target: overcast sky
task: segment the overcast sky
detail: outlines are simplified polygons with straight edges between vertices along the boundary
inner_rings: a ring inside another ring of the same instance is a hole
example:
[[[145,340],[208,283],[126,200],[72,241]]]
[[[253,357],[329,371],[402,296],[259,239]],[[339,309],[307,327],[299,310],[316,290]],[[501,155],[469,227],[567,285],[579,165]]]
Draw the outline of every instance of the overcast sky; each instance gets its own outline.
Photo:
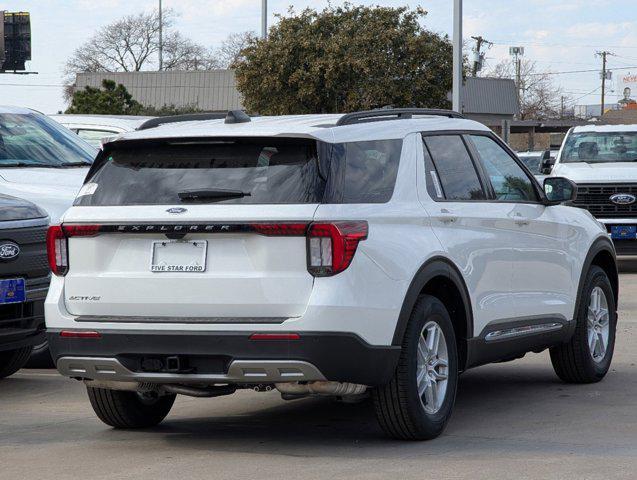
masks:
[[[598,50],[606,49],[617,55],[609,58],[609,67],[622,69],[614,72],[615,77],[630,72],[637,73],[637,60],[637,0],[465,0],[464,36],[481,35],[495,44],[488,52],[488,64],[495,65],[499,60],[508,58],[508,45],[523,45],[526,50],[525,58],[537,61],[541,69],[552,72],[568,72],[601,68],[601,60],[593,55]],[[25,105],[50,114],[65,107],[62,97],[61,80],[63,65],[72,52],[100,27],[124,15],[150,10],[158,5],[156,0],[0,0],[0,9],[11,11],[30,11],[33,36],[33,61],[27,66],[40,75],[0,75],[0,104]],[[163,0],[166,7],[174,9],[179,15],[176,26],[182,33],[207,46],[217,47],[228,34],[250,30],[259,31],[261,0]],[[427,28],[437,32],[451,34],[452,22],[452,0],[424,0],[417,2],[401,0],[383,1],[351,0],[355,4],[423,7],[430,13],[423,22]],[[555,75],[555,81],[576,104],[599,103],[599,72],[593,71]],[[328,2],[285,0],[270,0],[270,22],[275,22],[275,13],[285,13],[291,4],[298,11],[310,5],[316,8],[323,7]],[[617,98],[612,92],[609,101]]]

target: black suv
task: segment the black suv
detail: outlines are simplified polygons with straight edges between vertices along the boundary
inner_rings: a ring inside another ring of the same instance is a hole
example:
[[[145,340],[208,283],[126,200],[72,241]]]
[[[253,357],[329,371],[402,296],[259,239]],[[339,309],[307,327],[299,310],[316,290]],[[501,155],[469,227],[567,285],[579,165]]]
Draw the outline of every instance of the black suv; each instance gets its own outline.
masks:
[[[27,201],[0,194],[0,379],[9,376],[24,366],[29,359],[34,347],[45,344],[44,303],[50,280],[50,276],[46,253],[46,232],[48,224],[48,215],[35,205]]]

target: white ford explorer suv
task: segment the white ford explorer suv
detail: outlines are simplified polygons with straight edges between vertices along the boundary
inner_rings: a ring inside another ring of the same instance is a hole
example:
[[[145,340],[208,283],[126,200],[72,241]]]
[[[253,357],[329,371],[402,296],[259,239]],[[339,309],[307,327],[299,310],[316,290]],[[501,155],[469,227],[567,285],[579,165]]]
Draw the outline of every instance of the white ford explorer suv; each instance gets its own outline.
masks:
[[[573,205],[587,210],[606,226],[608,234],[613,238],[618,255],[637,255],[637,125],[590,125],[573,128],[566,136],[556,162],[551,171],[552,176],[566,177],[577,184],[577,197]]]
[[[367,390],[373,395],[380,424],[389,435],[405,439],[429,439],[440,434],[452,412],[459,373],[477,365],[513,359],[549,348],[554,369],[563,381],[579,383],[600,381],[609,369],[615,341],[618,283],[614,248],[604,229],[585,210],[559,205],[575,194],[570,180],[549,178],[543,190],[510,150],[486,127],[447,111],[404,109],[329,115],[249,118],[242,112],[230,112],[225,120],[181,123],[127,134],[107,144],[96,160],[73,207],[48,234],[49,257],[54,275],[45,308],[49,342],[60,373],[86,382],[92,407],[103,422],[118,428],[148,427],[161,422],[179,394],[205,398],[231,394],[238,389],[279,390],[287,400],[308,395],[360,396]]]

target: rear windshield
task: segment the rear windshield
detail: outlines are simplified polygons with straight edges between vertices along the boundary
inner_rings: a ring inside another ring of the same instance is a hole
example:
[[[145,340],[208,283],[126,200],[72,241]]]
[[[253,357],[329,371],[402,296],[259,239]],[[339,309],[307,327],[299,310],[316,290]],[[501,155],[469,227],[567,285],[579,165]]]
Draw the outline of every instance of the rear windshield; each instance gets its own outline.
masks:
[[[173,142],[163,141],[121,144],[103,153],[75,202],[77,206],[164,205],[195,203],[254,204],[359,203],[380,203],[389,201],[393,192],[401,152],[402,140],[329,144],[303,139],[279,138],[244,138],[207,141],[200,140]]]

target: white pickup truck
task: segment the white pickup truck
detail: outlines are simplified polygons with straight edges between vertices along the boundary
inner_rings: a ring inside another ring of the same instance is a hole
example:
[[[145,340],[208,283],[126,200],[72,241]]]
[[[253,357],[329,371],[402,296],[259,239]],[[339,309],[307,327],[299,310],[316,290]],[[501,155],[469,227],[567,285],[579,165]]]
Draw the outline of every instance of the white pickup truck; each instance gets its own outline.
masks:
[[[598,220],[606,226],[608,233],[615,243],[616,250],[619,255],[637,255],[637,125],[590,125],[572,128],[566,136],[550,175],[557,177],[565,177],[577,184],[577,197],[573,205],[587,210]]]

